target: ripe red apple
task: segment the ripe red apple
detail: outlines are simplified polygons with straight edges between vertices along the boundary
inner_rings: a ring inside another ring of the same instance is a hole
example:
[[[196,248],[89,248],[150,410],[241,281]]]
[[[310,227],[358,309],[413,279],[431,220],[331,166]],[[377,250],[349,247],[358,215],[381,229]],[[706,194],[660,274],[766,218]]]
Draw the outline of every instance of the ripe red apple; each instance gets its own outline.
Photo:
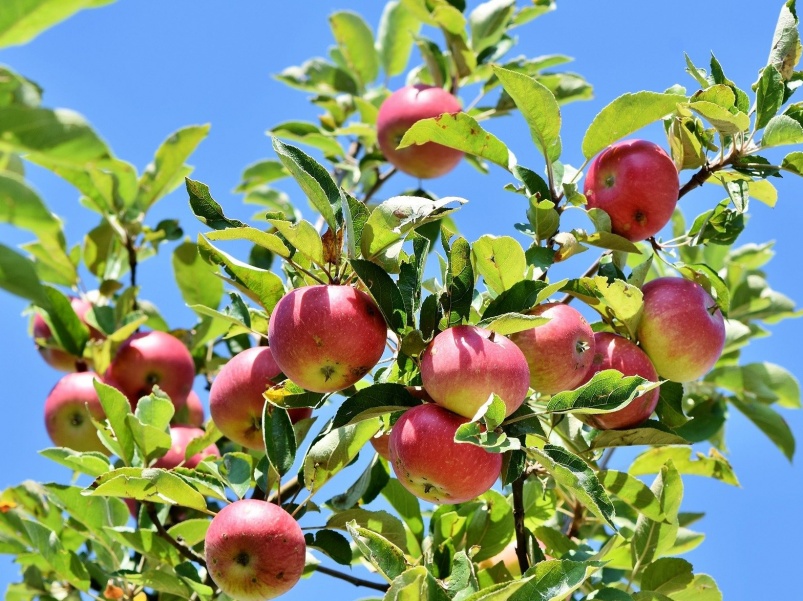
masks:
[[[512,334],[510,338],[523,352],[530,370],[530,386],[538,392],[551,395],[561,391],[575,389],[583,380],[594,355],[594,333],[585,318],[575,309],[567,304],[549,303],[533,308],[528,314],[549,318],[550,321],[535,328]]]
[[[75,356],[58,347],[49,326],[41,314],[36,313],[33,318],[33,337],[38,340],[44,340],[46,345],[37,344],[36,348],[45,361],[54,368],[61,371],[70,372],[76,371],[76,362],[88,362],[84,358]],[[92,307],[91,303],[79,297],[70,297],[71,306],[81,321],[86,324],[85,316]],[[89,325],[90,340],[100,340],[105,337],[102,332]]]
[[[675,164],[662,148],[652,142],[644,140],[628,140],[611,145],[594,158],[587,171],[584,187],[588,208],[600,208],[610,215],[612,232],[633,241],[644,240],[658,233],[668,222],[671,217],[678,199],[679,189],[679,177]]]
[[[376,434],[375,436],[370,439],[370,442],[376,452],[383,458],[388,461],[390,461],[390,453],[389,449],[391,430],[386,430]]]
[[[616,369],[626,376],[640,376],[651,382],[659,381],[659,377],[649,357],[634,343],[620,335],[605,332],[595,333],[595,353],[590,367],[583,382],[589,381],[596,373],[608,369]],[[635,427],[647,420],[654,411],[659,399],[659,390],[655,388],[637,397],[622,409],[607,413],[584,415],[583,419],[597,429],[626,429]]]
[[[374,367],[383,354],[387,335],[387,325],[376,303],[365,293],[350,286],[319,285],[293,289],[279,301],[270,317],[268,336],[274,359],[281,370],[291,381],[308,390],[322,393],[339,391],[357,382]]]
[[[230,597],[239,601],[261,601],[276,597],[290,590],[300,578],[305,565],[306,544],[300,527],[293,517],[278,505],[254,499],[242,499],[225,506],[212,520],[205,536],[205,558],[210,575],[219,588]]]
[[[419,120],[437,117],[445,113],[456,113],[462,110],[460,103],[454,96],[442,88],[420,84],[402,88],[390,95],[382,104],[378,112],[377,125],[378,145],[389,162],[402,171],[419,178],[432,178],[444,175],[457,166],[463,156],[463,152],[433,142],[396,149],[406,131]]]
[[[170,398],[177,410],[185,406],[195,378],[195,368],[193,359],[187,347],[179,340],[170,334],[160,331],[139,332],[128,338],[119,348],[107,371],[106,375],[135,407],[141,397],[151,393],[154,385],[158,385]]]
[[[281,372],[274,359],[270,347],[259,346],[242,351],[230,359],[219,372],[212,384],[210,391],[210,410],[213,420],[222,433],[230,439],[246,447],[256,450],[264,450],[262,427],[262,417],[265,400],[263,395],[267,389],[276,383],[275,379]],[[288,414],[293,423],[311,416],[312,408],[289,409]]]
[[[81,452],[98,451],[108,455],[109,451],[103,445],[98,437],[96,430],[89,417],[101,421],[105,419],[105,413],[93,384],[94,380],[101,378],[93,372],[77,372],[64,375],[52,389],[46,400],[44,409],[46,430],[54,444]]]
[[[200,452],[185,460],[185,456],[187,448],[191,442],[197,438],[202,437],[205,433],[202,429],[194,427],[182,426],[171,426],[170,433],[172,443],[171,447],[164,456],[160,458],[155,462],[153,467],[168,469],[172,469],[180,465],[184,467],[192,469],[196,467],[204,457],[211,456],[221,456],[218,448],[214,443],[208,446]]]
[[[493,392],[506,403],[506,415],[510,415],[523,403],[529,388],[530,374],[526,359],[521,350],[506,337],[476,326],[455,326],[442,331],[432,340],[422,355],[420,370],[423,386],[436,403],[462,416],[472,418]]]
[[[187,397],[187,401],[185,406],[176,412],[173,418],[172,423],[176,425],[187,425],[199,428],[203,426],[205,419],[205,412],[200,398],[195,391],[191,391]]]
[[[456,443],[454,437],[457,428],[469,420],[445,409],[439,405],[426,403],[407,410],[394,425],[391,431],[389,446],[390,461],[400,483],[415,496],[434,503],[451,504],[464,502],[474,498],[490,489],[500,475],[502,463],[502,454],[490,453],[475,445]]]
[[[725,325],[723,316],[714,299],[698,283],[678,277],[661,277],[649,282],[642,287],[644,310],[637,332],[640,345],[649,356],[661,376],[673,381],[684,382],[695,380],[708,372],[719,359],[725,344]]]

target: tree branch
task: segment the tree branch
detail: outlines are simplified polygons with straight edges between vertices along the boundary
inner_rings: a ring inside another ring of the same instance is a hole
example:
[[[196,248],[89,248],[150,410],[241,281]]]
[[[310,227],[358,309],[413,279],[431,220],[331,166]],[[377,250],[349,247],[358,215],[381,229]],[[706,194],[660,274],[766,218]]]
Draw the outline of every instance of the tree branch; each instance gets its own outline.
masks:
[[[367,204],[374,195],[389,178],[397,172],[397,168],[393,167],[392,168],[383,173],[378,176],[376,181],[366,193],[365,197],[362,199],[363,204]]]
[[[206,559],[187,546],[183,544],[171,536],[164,527],[159,518],[154,504],[150,502],[144,502],[147,514],[151,521],[154,525],[160,537],[167,541],[172,546],[184,557],[189,560],[200,564],[206,569]]]
[[[512,482],[512,487],[513,505],[514,527],[516,539],[516,553],[522,575],[526,572],[529,567],[529,558],[527,552],[527,534],[524,522],[525,515],[523,497],[523,489],[526,472]]]
[[[389,589],[389,585],[384,583],[379,583],[367,580],[357,577],[320,565],[316,565],[315,568],[316,571],[350,583],[358,587],[364,587],[383,592],[385,592]]]
[[[289,480],[284,484],[281,487],[279,491],[275,492],[268,497],[267,501],[271,503],[278,504],[281,499],[287,499],[292,497],[298,493],[303,487],[297,476]]]

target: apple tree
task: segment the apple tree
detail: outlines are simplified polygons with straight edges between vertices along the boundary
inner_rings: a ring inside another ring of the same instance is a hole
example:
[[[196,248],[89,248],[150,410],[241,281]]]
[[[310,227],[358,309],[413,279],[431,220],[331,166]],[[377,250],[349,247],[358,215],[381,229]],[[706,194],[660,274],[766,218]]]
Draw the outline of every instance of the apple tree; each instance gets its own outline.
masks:
[[[40,86],[8,67],[0,67],[0,219],[35,236],[18,249],[0,243],[0,288],[29,302],[29,330],[43,359],[63,372],[44,404],[46,426],[54,445],[41,453],[66,468],[64,483],[25,482],[0,494],[0,552],[15,555],[21,574],[7,592],[8,599],[268,599],[290,591],[301,578],[340,578],[382,599],[674,601],[721,598],[715,580],[680,557],[703,540],[690,526],[699,516],[682,508],[685,475],[738,483],[725,455],[727,408],[744,413],[791,461],[795,439],[777,407],[798,408],[800,391],[793,376],[779,364],[742,362],[742,348],[770,333],[765,325],[800,316],[791,300],[771,287],[762,268],[773,257],[768,245],[739,244],[751,201],[773,205],[778,197],[772,178],[803,176],[803,104],[792,99],[803,78],[795,0],[783,3],[766,65],[747,91],[729,79],[714,56],[705,70],[687,59],[688,84],[613,98],[588,125],[581,141],[561,138],[561,106],[590,97],[591,83],[562,68],[562,56],[513,57],[517,32],[556,7],[548,0],[519,5],[513,0],[391,0],[373,28],[359,14],[345,9],[328,17],[335,45],[328,59],[313,58],[276,76],[310,101],[319,121],[288,121],[270,128],[273,156],[245,167],[237,191],[260,210],[249,223],[232,218],[187,162],[210,128],[194,124],[171,133],[142,172],[116,155],[78,113],[45,107]],[[507,235],[467,240],[460,232],[460,208],[470,199],[427,192],[426,180],[446,175],[462,160],[492,178],[525,208]],[[98,223],[80,240],[67,240],[60,220],[26,180],[26,162],[47,169],[70,183]],[[172,253],[174,293],[194,312],[194,323],[167,323],[137,278],[157,251]],[[83,4],[44,0],[0,15],[0,47],[24,43]],[[527,125],[534,147],[524,164],[490,130],[490,120],[513,114]],[[676,202],[704,184],[720,186],[723,200],[695,215],[683,215]],[[185,190],[189,212],[153,223],[151,207],[176,188]],[[566,144],[580,145],[585,162],[575,167],[560,160]],[[196,240],[184,238],[181,222],[192,218],[204,225]],[[398,171],[420,178],[417,189],[393,188]],[[612,468],[616,449],[638,448],[629,463]],[[638,138],[653,124],[663,125],[663,141]],[[209,418],[192,386],[204,384],[209,394]],[[274,187],[279,180],[295,182],[292,196]]]

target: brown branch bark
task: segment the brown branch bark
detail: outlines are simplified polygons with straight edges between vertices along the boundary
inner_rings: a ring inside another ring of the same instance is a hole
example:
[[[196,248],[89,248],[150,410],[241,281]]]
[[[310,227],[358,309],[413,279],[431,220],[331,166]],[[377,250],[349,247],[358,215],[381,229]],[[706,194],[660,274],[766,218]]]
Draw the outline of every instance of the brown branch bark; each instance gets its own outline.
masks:
[[[158,534],[179,552],[182,556],[191,561],[198,563],[206,568],[205,558],[187,546],[178,541],[169,534],[159,519],[155,505],[149,502],[145,502],[146,511],[149,518],[156,528]]]
[[[529,558],[527,552],[527,534],[524,522],[525,515],[523,499],[523,489],[526,472],[512,483],[513,506],[514,526],[516,541],[516,553],[522,575],[526,572],[529,567]]]

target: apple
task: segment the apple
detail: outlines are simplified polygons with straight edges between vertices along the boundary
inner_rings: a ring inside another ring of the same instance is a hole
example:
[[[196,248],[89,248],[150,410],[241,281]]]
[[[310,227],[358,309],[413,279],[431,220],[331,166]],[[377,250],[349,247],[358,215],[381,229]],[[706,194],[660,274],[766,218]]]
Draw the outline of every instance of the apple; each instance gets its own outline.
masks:
[[[288,591],[298,582],[305,566],[306,546],[303,533],[295,519],[278,505],[255,499],[242,499],[229,504],[219,511],[212,520],[205,536],[205,555],[208,571],[216,585],[228,596],[239,601],[261,601],[276,597]]]
[[[194,469],[204,457],[211,456],[221,456],[218,448],[214,443],[208,446],[200,452],[185,460],[186,450],[190,443],[197,438],[202,437],[205,433],[202,429],[188,426],[171,426],[170,433],[172,443],[171,447],[164,456],[160,458],[155,462],[153,467],[167,469],[172,469],[179,466]]]
[[[526,358],[520,349],[506,337],[476,326],[456,326],[444,330],[433,339],[422,354],[420,369],[423,387],[436,403],[464,417],[472,418],[493,392],[505,402],[507,416],[520,407],[527,395],[530,381],[530,374]]]
[[[521,576],[521,571],[517,553],[517,541],[515,537],[505,546],[503,550],[491,557],[483,560],[477,563],[477,568],[481,570],[491,568],[501,562],[505,567],[512,577],[517,578]],[[543,552],[545,549],[544,542],[536,541]],[[545,560],[550,560],[554,559],[551,555],[545,554]]]
[[[610,216],[613,233],[633,241],[641,241],[655,235],[667,224],[671,217],[678,199],[679,191],[679,176],[674,162],[660,146],[645,140],[628,140],[611,145],[594,158],[587,171],[584,188],[588,208],[600,208]]]
[[[265,391],[276,383],[276,379],[281,372],[269,347],[259,346],[244,350],[232,357],[221,369],[212,384],[210,391],[210,412],[215,424],[226,437],[250,449],[264,451],[262,424]],[[311,416],[312,408],[298,408],[287,410],[292,423]]]
[[[659,377],[650,359],[635,343],[620,335],[604,332],[595,333],[595,351],[592,363],[582,383],[589,381],[598,372],[609,369],[616,369],[625,376],[640,376],[651,382],[659,381]],[[613,429],[626,429],[638,426],[649,418],[655,409],[659,399],[659,389],[655,388],[635,398],[624,408],[608,413],[583,415],[583,419],[595,428],[604,430]]]
[[[723,351],[726,335],[724,318],[715,301],[703,287],[692,281],[678,277],[662,277],[650,281],[642,287],[644,309],[637,331],[639,343],[650,358],[661,376],[672,381],[685,382],[695,380],[704,375],[714,366]]]
[[[195,378],[195,368],[193,358],[185,345],[175,337],[162,331],[151,331],[137,333],[129,337],[118,349],[105,375],[129,400],[134,408],[141,397],[149,395],[155,384],[169,396],[178,411],[185,406]]]
[[[399,481],[409,492],[424,500],[442,504],[453,504],[468,501],[489,490],[500,476],[502,463],[502,454],[490,453],[478,446],[454,442],[454,436],[457,428],[469,420],[438,405],[427,403],[405,411],[392,428],[389,441],[390,462]]]
[[[82,357],[77,357],[58,347],[57,343],[49,326],[41,314],[37,313],[33,316],[32,328],[33,338],[45,341],[44,345],[37,342],[36,348],[47,364],[61,371],[70,372],[76,371],[78,363],[82,362],[86,364],[88,360]],[[71,306],[81,321],[86,324],[85,315],[93,308],[90,302],[78,297],[70,297]],[[92,326],[88,326],[91,340],[100,340],[104,338],[104,334]]]
[[[392,93],[381,105],[377,117],[377,140],[380,148],[388,161],[401,171],[419,178],[431,178],[443,176],[455,168],[463,156],[463,152],[432,142],[397,149],[406,131],[419,120],[437,117],[443,114],[460,112],[462,108],[457,98],[442,88],[419,84],[414,86],[406,86]]]
[[[551,395],[561,391],[574,389],[582,382],[594,355],[594,333],[585,318],[575,309],[567,304],[549,303],[531,309],[528,314],[549,318],[550,321],[540,326],[510,335],[510,340],[514,342],[523,352],[530,370],[530,386],[539,393]]]
[[[98,451],[108,455],[109,451],[103,445],[90,418],[100,421],[105,420],[105,413],[93,383],[99,376],[93,372],[77,372],[64,375],[51,390],[46,400],[44,409],[46,430],[54,444],[81,452]]]
[[[385,460],[390,461],[389,449],[390,429],[386,429],[378,432],[375,436],[370,439],[370,442],[376,452]],[[405,388],[413,397],[422,401],[431,403],[433,400],[422,386],[406,386]]]
[[[172,423],[176,425],[187,425],[199,428],[203,426],[205,419],[205,412],[200,398],[195,391],[191,391],[187,397],[187,401],[185,406],[176,412],[173,418]]]
[[[296,384],[310,391],[323,393],[339,391],[356,383],[376,365],[384,351],[387,334],[387,325],[378,307],[369,295],[350,286],[328,285],[317,285],[294,289],[279,300],[270,317],[268,336],[274,360],[284,374]]]

